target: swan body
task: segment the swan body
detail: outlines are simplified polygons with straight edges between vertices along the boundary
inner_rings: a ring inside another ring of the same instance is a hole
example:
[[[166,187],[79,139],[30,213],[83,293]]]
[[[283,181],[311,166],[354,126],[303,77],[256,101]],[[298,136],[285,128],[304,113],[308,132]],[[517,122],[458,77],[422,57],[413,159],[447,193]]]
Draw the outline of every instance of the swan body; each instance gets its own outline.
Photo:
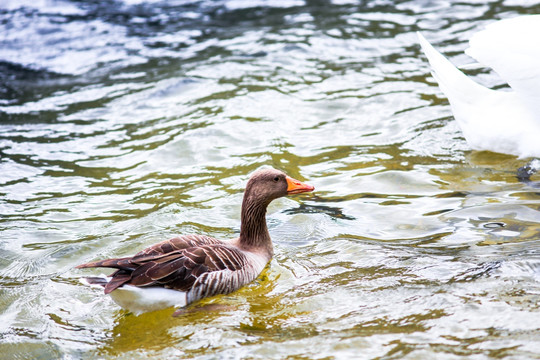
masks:
[[[540,157],[540,41],[538,37],[540,33],[540,15],[526,15],[490,24],[484,30],[477,33],[470,39],[466,53],[484,65],[489,66],[505,80],[511,88],[511,91],[493,90],[479,84],[459,70],[430,44],[422,35],[418,33],[420,44],[432,68],[434,77],[449,101],[455,118],[471,148],[515,155],[521,158],[530,157]]]

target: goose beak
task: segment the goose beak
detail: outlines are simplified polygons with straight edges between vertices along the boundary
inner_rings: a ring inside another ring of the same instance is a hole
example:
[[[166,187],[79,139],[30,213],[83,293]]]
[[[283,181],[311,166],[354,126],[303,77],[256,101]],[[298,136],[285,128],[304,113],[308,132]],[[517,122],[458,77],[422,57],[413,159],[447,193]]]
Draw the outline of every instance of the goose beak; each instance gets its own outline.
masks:
[[[296,194],[305,192],[309,192],[314,190],[314,187],[310,185],[301,182],[297,180],[287,176],[286,179],[288,187],[287,188],[287,194]]]

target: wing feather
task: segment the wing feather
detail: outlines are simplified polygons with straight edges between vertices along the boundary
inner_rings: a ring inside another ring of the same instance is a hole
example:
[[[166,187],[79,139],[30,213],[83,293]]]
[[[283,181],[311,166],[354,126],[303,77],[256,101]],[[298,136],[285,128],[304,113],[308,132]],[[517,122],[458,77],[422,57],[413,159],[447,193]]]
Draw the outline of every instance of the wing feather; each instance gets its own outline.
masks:
[[[229,293],[252,281],[261,271],[262,267],[253,268],[245,254],[239,249],[210,237],[194,235],[188,235],[164,241],[143,250],[132,257],[102,260],[81,265],[77,268],[100,267],[107,267],[119,269],[112,276],[111,280],[105,285],[105,292],[109,293],[124,285],[131,285],[139,287],[158,286],[176,290],[188,292],[188,303],[209,296]]]
[[[105,294],[108,294],[124,284],[125,283],[131,279],[131,275],[130,272],[123,270],[118,270],[118,271],[114,273],[109,282],[105,285],[104,290]]]

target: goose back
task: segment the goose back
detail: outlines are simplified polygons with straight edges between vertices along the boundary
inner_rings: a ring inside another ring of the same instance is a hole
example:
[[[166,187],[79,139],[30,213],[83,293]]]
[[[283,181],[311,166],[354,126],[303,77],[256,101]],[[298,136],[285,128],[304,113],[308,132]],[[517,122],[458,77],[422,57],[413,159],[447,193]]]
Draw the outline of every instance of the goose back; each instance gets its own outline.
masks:
[[[229,293],[254,280],[262,270],[271,257],[263,254],[246,252],[237,247],[210,237],[194,235],[186,235],[158,243],[130,257],[102,260],[81,265],[77,268],[106,267],[118,269],[111,276],[110,280],[104,284],[106,295],[124,285],[143,287],[159,286],[169,289],[185,292],[188,304],[204,297]]]

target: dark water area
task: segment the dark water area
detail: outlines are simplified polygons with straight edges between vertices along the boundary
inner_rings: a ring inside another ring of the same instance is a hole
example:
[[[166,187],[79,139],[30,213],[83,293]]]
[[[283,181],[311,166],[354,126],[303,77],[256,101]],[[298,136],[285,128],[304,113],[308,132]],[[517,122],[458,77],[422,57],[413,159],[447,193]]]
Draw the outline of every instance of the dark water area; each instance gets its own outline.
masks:
[[[540,12],[540,2],[520,0],[480,1],[351,1],[265,0],[197,1],[121,0],[105,1],[3,0],[0,4],[0,340],[1,357],[32,359],[230,358],[235,359],[352,359],[532,359],[540,357],[540,196],[537,187],[517,181],[516,169],[527,161],[510,155],[471,151],[454,120],[447,100],[438,88],[417,42],[417,31],[477,81],[492,88],[505,88],[503,81],[489,69],[466,66],[473,62],[463,52],[471,35],[496,20]],[[73,269],[76,265],[96,259],[131,255],[144,247],[179,234],[198,233],[225,239],[238,236],[242,193],[250,172],[269,165],[316,186],[316,192],[273,201],[266,216],[275,248],[275,256],[256,282],[230,295],[208,299],[173,319],[174,308],[137,316],[120,309],[109,297],[80,283],[80,277],[101,272]]]

